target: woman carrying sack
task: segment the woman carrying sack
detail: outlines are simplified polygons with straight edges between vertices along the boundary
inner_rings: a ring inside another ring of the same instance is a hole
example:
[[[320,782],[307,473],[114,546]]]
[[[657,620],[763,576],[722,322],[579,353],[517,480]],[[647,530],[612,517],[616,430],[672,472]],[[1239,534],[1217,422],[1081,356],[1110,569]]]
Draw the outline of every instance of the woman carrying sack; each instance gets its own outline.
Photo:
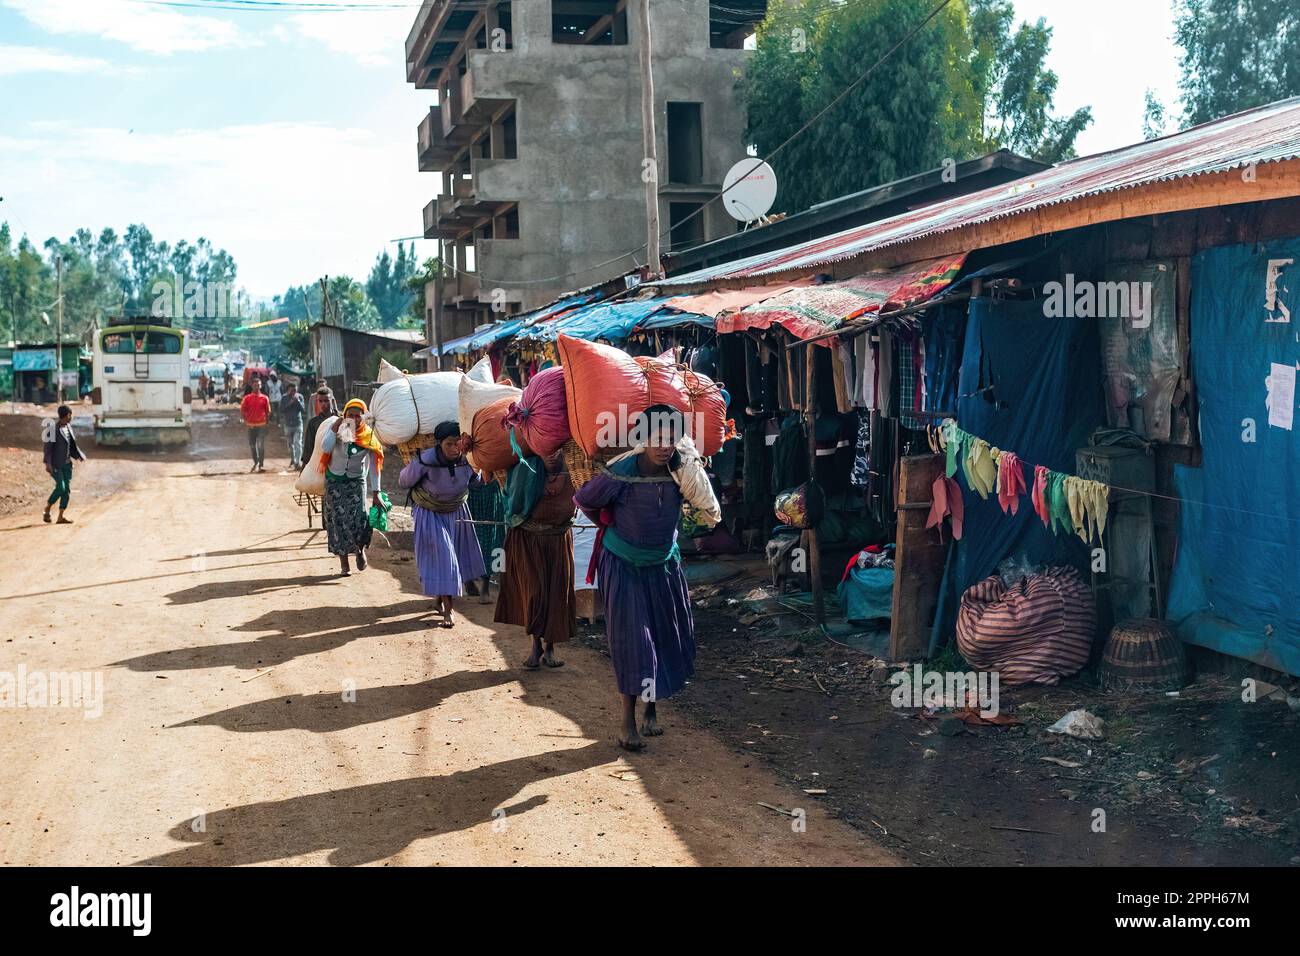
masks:
[[[531,653],[522,666],[526,669],[557,668],[564,664],[554,656],[554,644],[572,639],[575,627],[574,566],[572,548],[573,486],[560,451],[545,459],[535,455],[524,459],[511,470],[506,501],[505,570],[493,621],[523,626],[531,642]]]
[[[418,569],[424,593],[435,599],[435,612],[445,616],[439,627],[454,627],[453,598],[465,594],[464,582],[485,576],[486,569],[467,502],[470,488],[483,482],[462,454],[460,427],[455,421],[444,421],[434,431],[436,446],[423,451],[400,471],[399,486],[409,490],[415,525],[414,542]]]
[[[372,429],[361,419],[367,412],[366,404],[359,398],[346,402],[342,415],[324,435],[321,442],[319,467],[326,477],[323,510],[329,551],[340,558],[342,576],[351,575],[349,556],[355,553],[359,571],[367,568],[366,550],[372,537],[366,502],[377,505],[384,452]]]

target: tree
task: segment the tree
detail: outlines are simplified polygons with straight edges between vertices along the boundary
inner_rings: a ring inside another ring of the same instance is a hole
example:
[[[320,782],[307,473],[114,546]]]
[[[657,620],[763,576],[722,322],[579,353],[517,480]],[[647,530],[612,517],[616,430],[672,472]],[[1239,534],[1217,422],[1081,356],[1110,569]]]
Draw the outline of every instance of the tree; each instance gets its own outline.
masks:
[[[1052,32],[1043,20],[1014,28],[1014,12],[1008,0],[957,0],[893,52],[886,64],[854,87],[872,60],[890,50],[933,10],[933,0],[862,0],[830,7],[822,0],[800,0],[791,6],[774,5],[758,31],[757,49],[744,78],[749,140],[779,175],[778,209],[794,212],[817,202],[940,166],[944,162],[1006,147],[1051,163],[1073,155],[1074,141],[1092,119],[1087,108],[1061,119],[1051,113],[1058,78],[1044,66]],[[787,145],[781,146],[851,86],[851,92]]]
[[[1151,89],[1146,89],[1144,99],[1143,135],[1145,140],[1151,140],[1164,135],[1167,119],[1167,112],[1165,106]]]
[[[1300,6],[1293,0],[1175,0],[1175,39],[1182,48],[1180,88],[1186,125],[1194,125],[1300,93]]]
[[[400,327],[420,329],[425,328],[425,286],[429,283],[433,282],[443,274],[443,266],[440,257],[429,257],[408,279],[406,284],[411,297],[407,313],[399,323]]]
[[[295,360],[302,364],[306,364],[310,359],[310,340],[309,327],[306,321],[289,322],[284,330],[281,342],[284,352],[291,360]]]
[[[413,243],[406,245],[399,242],[396,260],[385,250],[377,257],[365,287],[367,295],[378,311],[382,327],[389,328],[395,326],[409,307],[412,295],[408,283],[416,268]]]

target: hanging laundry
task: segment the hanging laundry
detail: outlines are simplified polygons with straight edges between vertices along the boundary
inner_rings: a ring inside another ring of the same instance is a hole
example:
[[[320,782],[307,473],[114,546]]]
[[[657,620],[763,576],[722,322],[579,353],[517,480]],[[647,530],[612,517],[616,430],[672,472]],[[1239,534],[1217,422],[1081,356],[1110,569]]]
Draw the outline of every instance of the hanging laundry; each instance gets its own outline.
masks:
[[[950,478],[954,477],[957,471],[959,462],[963,461],[967,452],[966,445],[970,436],[958,427],[953,419],[947,419],[943,424],[945,448],[947,457],[945,472],[946,476]]]
[[[1086,536],[1080,533],[1086,544],[1095,539],[1100,544],[1105,527],[1109,504],[1109,488],[1105,484],[1090,480],[1081,480],[1081,491],[1088,523]]]
[[[1070,511],[1065,488],[1065,481],[1068,476],[1055,472],[1049,472],[1048,485],[1048,494],[1049,510],[1052,520],[1051,528],[1054,534],[1062,530],[1068,533],[1073,532],[1074,528],[1070,516]]]
[[[964,462],[964,472],[967,485],[985,500],[994,489],[997,476],[997,468],[994,455],[999,451],[991,447],[985,440],[972,436],[968,443],[968,450]]]
[[[1031,500],[1035,511],[1045,527],[1050,529],[1050,512],[1048,498],[1048,489],[1049,471],[1045,466],[1037,465],[1034,469],[1034,482],[1031,496]]]
[[[1004,513],[1014,515],[1018,513],[1019,497],[1025,493],[1026,489],[1022,463],[1014,453],[1003,451],[998,461],[997,482],[996,489],[999,503]]]
[[[963,531],[964,511],[964,503],[959,486],[953,479],[944,475],[939,475],[932,484],[932,505],[926,525],[926,529],[938,527],[940,531],[940,540],[942,541],[942,524],[945,517],[950,519],[953,540],[961,540]]]

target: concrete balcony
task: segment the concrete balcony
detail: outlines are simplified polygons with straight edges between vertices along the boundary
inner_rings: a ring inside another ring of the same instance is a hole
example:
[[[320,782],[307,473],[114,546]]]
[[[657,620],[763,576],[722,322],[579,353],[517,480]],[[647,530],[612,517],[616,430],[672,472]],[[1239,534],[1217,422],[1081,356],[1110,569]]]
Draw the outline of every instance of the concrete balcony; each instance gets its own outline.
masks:
[[[480,287],[479,275],[470,273],[455,273],[453,277],[444,281],[443,294],[444,306],[461,307],[467,305],[477,305]]]
[[[461,77],[460,88],[460,100],[464,118],[467,122],[478,123],[487,123],[495,113],[512,101],[512,98],[496,97],[480,93],[475,77],[475,72],[473,67]],[[508,53],[492,54],[493,55],[508,55]]]
[[[437,197],[423,208],[424,238],[452,240],[457,238],[472,227],[473,223],[457,218],[451,206],[451,197]]]
[[[442,134],[441,112],[434,106],[420,123],[417,130],[418,144],[418,170],[426,172],[442,172],[452,164],[461,147],[446,141]]]

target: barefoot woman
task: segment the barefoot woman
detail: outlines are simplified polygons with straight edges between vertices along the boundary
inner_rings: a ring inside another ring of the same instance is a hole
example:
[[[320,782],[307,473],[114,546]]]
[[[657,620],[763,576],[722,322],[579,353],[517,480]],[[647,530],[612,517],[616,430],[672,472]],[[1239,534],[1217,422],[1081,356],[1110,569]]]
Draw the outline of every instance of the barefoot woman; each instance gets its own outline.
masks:
[[[593,558],[605,611],[607,639],[623,707],[621,746],[631,751],[645,748],[643,737],[661,734],[656,722],[656,702],[679,690],[693,672],[695,646],[689,596],[676,541],[683,498],[669,471],[684,424],[679,413],[667,405],[656,405],[644,412],[636,430],[649,438],[643,450],[616,461],[605,474],[595,475],[574,497],[580,509],[603,528]],[[635,703],[638,696],[645,702],[643,721],[638,734]]]
[[[367,568],[366,550],[372,536],[367,513],[368,501],[377,504],[384,452],[372,429],[361,420],[368,408],[361,399],[352,399],[345,404],[342,415],[321,439],[319,466],[326,476],[323,512],[329,551],[340,558],[342,576],[350,575],[349,556],[355,553],[359,571]]]
[[[573,488],[560,451],[548,460],[533,456],[514,466],[511,472],[506,502],[508,528],[505,537],[505,569],[494,620],[524,627],[531,641],[531,651],[523,666],[535,671],[541,664],[554,669],[564,663],[554,657],[554,644],[572,639],[575,619],[574,572],[572,549]]]
[[[415,549],[419,574],[425,595],[435,598],[435,610],[443,615],[442,627],[453,627],[453,598],[465,594],[464,583],[485,575],[485,565],[467,503],[469,488],[481,483],[481,479],[461,453],[461,431],[456,422],[448,421],[438,425],[433,434],[437,445],[423,451],[400,471],[399,486],[409,489],[415,524]]]

